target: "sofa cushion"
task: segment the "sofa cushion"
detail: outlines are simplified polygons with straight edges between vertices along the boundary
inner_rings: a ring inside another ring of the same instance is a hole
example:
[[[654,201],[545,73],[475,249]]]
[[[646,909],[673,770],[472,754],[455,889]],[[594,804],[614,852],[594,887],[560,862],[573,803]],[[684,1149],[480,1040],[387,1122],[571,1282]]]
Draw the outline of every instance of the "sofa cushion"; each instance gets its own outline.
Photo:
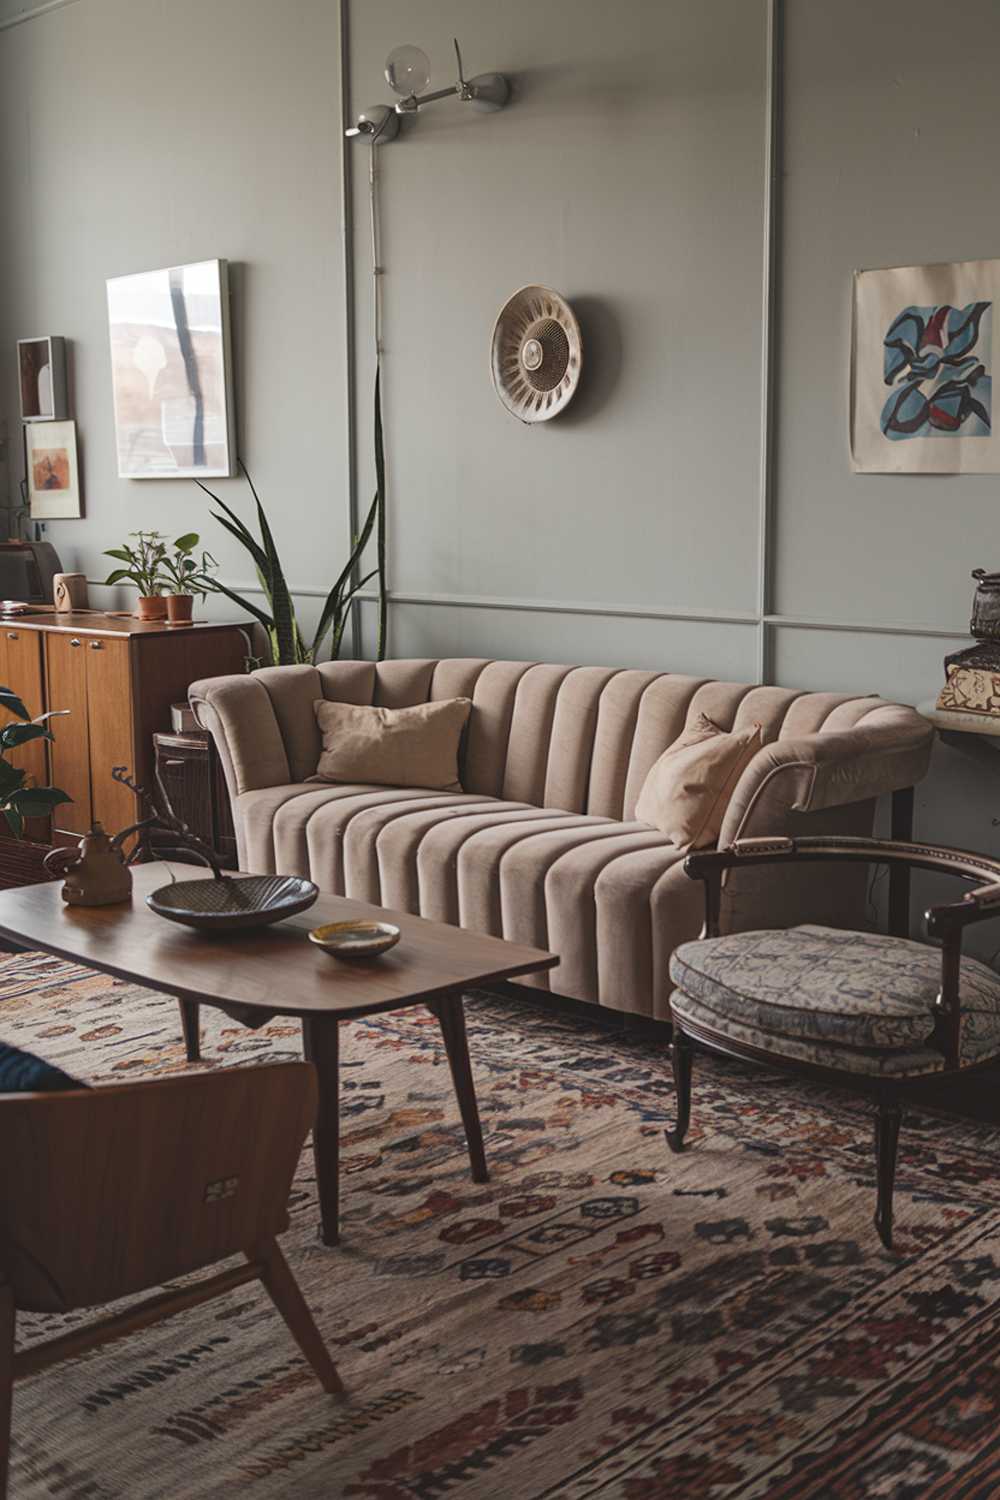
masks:
[[[241,795],[235,805],[244,843],[243,866],[254,873],[309,874],[324,890],[370,900],[354,889],[358,863],[353,857],[357,832],[365,827],[364,813],[387,823],[410,812],[431,809],[443,811],[453,807],[495,802],[472,794],[422,791],[410,788],[391,788],[360,784],[345,785],[314,782],[262,789]]]
[[[636,818],[660,830],[671,842],[681,848],[701,848],[716,842],[733,791],[744,769],[763,744],[763,727],[757,722],[737,732],[727,733],[701,712],[689,728],[658,758],[646,777],[636,804]]]
[[[244,865],[253,872],[306,874],[325,890],[557,951],[564,961],[560,968],[528,982],[618,1009],[666,1017],[669,982],[667,967],[672,941],[694,936],[701,924],[703,898],[700,886],[683,875],[683,853],[647,825],[550,809],[469,793],[425,792],[360,784],[295,783],[247,792],[235,801],[246,852]]]
[[[676,988],[670,997],[673,1023],[703,1028],[735,1044],[754,1048],[777,1060],[826,1068],[857,1075],[901,1079],[943,1072],[946,1058],[940,1050],[926,1046],[895,1048],[867,1048],[847,1046],[838,1043],[787,1037],[760,1032],[729,1015],[725,1018]],[[964,1053],[964,1062],[984,1060],[995,1054],[1000,1046],[996,1034],[968,1040]],[[981,1020],[993,1020],[978,1013]]]
[[[362,781],[384,786],[460,792],[459,752],[472,704],[466,697],[398,709],[362,706],[319,699],[313,705],[324,743],[313,780],[347,783]]]
[[[672,956],[671,975],[680,992],[670,1000],[674,1015],[683,1020],[689,996],[708,1025],[724,1032],[735,1026],[757,1038],[753,1045],[780,1052],[782,1040],[790,1039],[809,1047],[903,1051],[926,1048],[934,1029],[935,1005],[942,975],[939,950],[897,937],[807,925],[784,930],[747,932],[682,944]],[[1000,977],[977,960],[962,959],[963,1062],[1000,1046]]]

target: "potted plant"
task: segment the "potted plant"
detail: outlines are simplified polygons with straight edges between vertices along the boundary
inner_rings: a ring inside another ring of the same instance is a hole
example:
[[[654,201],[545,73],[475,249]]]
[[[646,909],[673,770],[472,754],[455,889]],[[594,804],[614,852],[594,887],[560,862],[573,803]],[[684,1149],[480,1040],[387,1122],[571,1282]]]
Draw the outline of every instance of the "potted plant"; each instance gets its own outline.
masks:
[[[329,637],[331,659],[338,659],[354,598],[373,578],[377,580],[377,619],[376,652],[379,661],[386,657],[388,593],[386,579],[385,497],[385,469],[379,374],[375,386],[374,425],[375,493],[360,531],[354,538],[348,559],[323,603],[311,643],[303,636],[296,615],[292,591],[286,581],[266,513],[245,464],[237,460],[255,502],[260,536],[259,541],[237,514],[199,479],[194,482],[220,507],[222,514],[212,512],[213,517],[241,544],[254,562],[265,608],[216,580],[212,588],[232,600],[260,623],[265,631],[272,665],[316,663]],[[361,573],[363,553],[374,535],[377,566],[366,574]],[[251,659],[252,665],[261,665],[259,660]]]
[[[0,730],[0,809],[11,832],[18,838],[22,836],[25,818],[49,816],[55,806],[73,800],[59,788],[29,785],[26,771],[11,764],[6,758],[6,752],[37,739],[52,740],[53,736],[45,726],[47,720],[67,710],[50,711],[32,719],[20,698],[9,688],[0,686],[0,708],[20,722],[6,722]]]
[[[216,584],[208,569],[218,567],[217,561],[204,549],[199,559],[194,555],[200,540],[199,534],[191,532],[177,538],[166,552],[161,564],[161,577],[167,588],[166,605],[168,620],[172,623],[188,623],[192,620],[194,595],[204,600],[208,593],[216,591]]]
[[[164,564],[166,556],[166,538],[157,531],[140,531],[129,533],[135,540],[134,546],[126,542],[120,548],[106,549],[105,554],[125,565],[112,571],[104,583],[109,586],[126,580],[134,584],[139,592],[137,615],[142,620],[163,620],[167,613],[166,602],[162,596]]]

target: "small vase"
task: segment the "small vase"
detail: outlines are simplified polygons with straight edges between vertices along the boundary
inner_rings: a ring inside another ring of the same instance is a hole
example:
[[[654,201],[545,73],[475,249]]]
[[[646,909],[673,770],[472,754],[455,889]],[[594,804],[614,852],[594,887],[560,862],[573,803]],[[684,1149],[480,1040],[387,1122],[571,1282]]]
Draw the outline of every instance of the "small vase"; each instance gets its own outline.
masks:
[[[137,615],[140,620],[151,621],[164,620],[167,615],[167,605],[164,596],[140,596],[138,600]]]
[[[187,594],[173,594],[166,597],[167,617],[170,623],[176,624],[183,623],[191,623],[193,612],[193,595]]]

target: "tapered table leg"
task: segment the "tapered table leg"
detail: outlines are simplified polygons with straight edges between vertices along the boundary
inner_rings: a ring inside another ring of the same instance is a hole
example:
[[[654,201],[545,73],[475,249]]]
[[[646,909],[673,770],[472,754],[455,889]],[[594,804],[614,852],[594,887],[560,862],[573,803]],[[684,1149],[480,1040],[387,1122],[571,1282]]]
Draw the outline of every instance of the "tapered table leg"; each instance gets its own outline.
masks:
[[[325,1244],[332,1246],[339,1242],[339,1023],[334,1017],[314,1015],[302,1018],[304,1055],[316,1067],[318,1079],[318,1110],[313,1135],[313,1144],[320,1212],[320,1237]]]
[[[439,1022],[447,1054],[454,1087],[466,1135],[473,1180],[478,1183],[487,1182],[489,1178],[467,1041],[462,993],[428,1003]]]
[[[188,1062],[194,1062],[200,1060],[200,1008],[198,1002],[185,1000],[178,1000],[179,1005],[184,1043]]]

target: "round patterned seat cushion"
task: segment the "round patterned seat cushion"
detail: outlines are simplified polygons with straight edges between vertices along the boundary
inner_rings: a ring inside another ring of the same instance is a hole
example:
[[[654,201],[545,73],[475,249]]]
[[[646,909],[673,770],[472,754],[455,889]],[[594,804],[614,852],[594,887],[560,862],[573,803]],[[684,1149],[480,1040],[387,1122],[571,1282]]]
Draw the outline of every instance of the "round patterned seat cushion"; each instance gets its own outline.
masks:
[[[783,930],[749,932],[685,943],[674,952],[669,971],[679,993],[670,1000],[677,1017],[683,1019],[687,996],[694,1002],[702,1022],[746,1039],[752,1033],[757,1046],[767,1048],[771,1039],[788,1039],[813,1046],[911,1052],[925,1048],[933,1032],[935,1004],[941,981],[941,953],[924,944],[890,936],[807,925]],[[962,960],[963,1060],[978,1059],[1000,1048],[1000,977],[982,963],[968,957]]]

